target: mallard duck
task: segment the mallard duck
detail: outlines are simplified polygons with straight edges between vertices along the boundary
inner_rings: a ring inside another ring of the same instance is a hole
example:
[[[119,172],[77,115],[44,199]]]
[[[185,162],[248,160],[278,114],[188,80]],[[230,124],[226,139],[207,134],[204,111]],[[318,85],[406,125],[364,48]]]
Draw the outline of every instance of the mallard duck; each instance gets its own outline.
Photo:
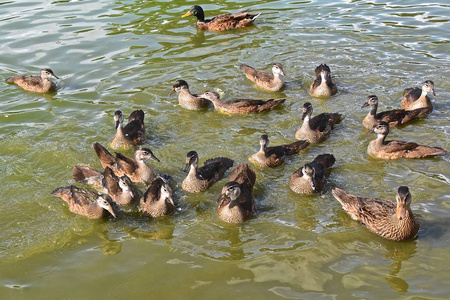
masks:
[[[412,110],[426,107],[430,109],[430,113],[433,109],[430,97],[429,98],[428,93],[430,93],[434,96],[436,96],[434,88],[434,82],[430,80],[427,80],[423,83],[422,88],[417,88],[419,87],[405,89],[401,103],[401,108],[407,110]]]
[[[244,99],[239,99],[228,102],[222,101],[219,94],[215,92],[211,91],[207,91],[199,96],[212,102],[216,110],[223,113],[234,114],[244,114],[262,112],[271,110],[277,106],[285,102],[286,99],[280,99],[276,100],[272,99],[266,100]]]
[[[256,175],[255,173],[248,164],[240,164],[231,171],[230,178],[230,182],[226,183],[223,188],[220,196],[217,201],[219,203],[217,211],[219,218],[228,223],[241,223],[250,218],[256,213],[255,201],[252,192],[256,179]]]
[[[169,93],[177,92],[179,93],[178,97],[179,105],[186,109],[191,110],[197,110],[205,108],[209,106],[211,102],[205,99],[200,97],[196,94],[192,94],[189,89],[187,82],[183,80],[178,80],[176,84],[174,85],[172,91]]]
[[[308,163],[301,167],[295,172],[291,175],[289,185],[292,191],[299,194],[309,194],[320,193],[323,189],[327,182],[326,177],[328,174],[328,169],[330,169],[335,162],[335,157],[331,154],[321,154],[316,157],[311,163]]]
[[[185,173],[189,168],[189,173],[183,181],[181,185],[182,189],[188,192],[195,193],[201,192],[205,191],[216,182],[221,179],[224,174],[227,170],[233,166],[234,161],[228,158],[222,157],[218,157],[205,161],[203,166],[198,169],[199,159],[197,151],[189,151],[186,156],[186,162],[185,166],[183,170]]]
[[[439,147],[434,147],[419,145],[413,142],[397,141],[396,140],[390,141],[384,141],[389,132],[389,123],[382,121],[373,127],[368,133],[376,133],[377,135],[376,139],[370,142],[367,150],[368,154],[374,157],[385,159],[410,158],[421,158],[443,154],[447,153],[447,150]]]
[[[40,70],[40,76],[24,75],[20,75],[7,78],[6,82],[17,84],[19,86],[28,91],[35,92],[44,93],[56,91],[57,87],[55,83],[49,80],[49,78],[53,78],[60,79],[53,72],[50,68],[44,68]]]
[[[113,217],[117,217],[111,205],[108,201],[105,195],[100,195],[88,190],[71,185],[72,186],[60,187],[52,191],[51,195],[58,197],[67,202],[69,207],[70,211],[76,214],[82,215],[90,219],[98,219],[103,217],[105,210],[109,212]]]
[[[342,115],[338,113],[322,113],[312,118],[311,117],[313,110],[312,104],[308,102],[303,105],[303,111],[302,120],[304,120],[302,125],[296,132],[294,137],[298,140],[306,140],[312,143],[317,143],[325,139],[330,133],[335,123],[340,122]]]
[[[403,125],[408,122],[415,120],[419,118],[427,116],[429,112],[431,112],[430,108],[420,108],[412,110],[396,109],[377,113],[378,101],[378,97],[375,95],[371,95],[367,97],[366,101],[361,108],[364,108],[368,106],[371,108],[367,116],[363,120],[363,126],[370,129],[380,121],[384,121],[388,123],[390,127],[393,127]]]
[[[93,186],[98,190],[100,190],[109,195],[114,202],[119,205],[126,205],[132,202],[137,197],[132,183],[128,176],[125,175],[120,177],[116,176],[110,167],[106,167],[103,172],[101,172],[89,166],[76,165],[73,169],[72,174],[75,181]]]
[[[258,86],[264,89],[271,91],[278,91],[282,90],[285,86],[284,81],[280,77],[280,75],[285,76],[282,65],[278,63],[274,63],[272,67],[272,74],[261,70],[257,70],[252,67],[245,64],[240,65],[240,69],[243,71],[247,78],[254,82]]]
[[[419,229],[419,222],[413,214],[410,207],[412,199],[411,195],[407,186],[399,186],[396,198],[396,203],[390,200],[375,198],[366,198],[352,195],[339,188],[333,189],[332,193],[336,199],[340,202],[343,208],[353,219],[362,223],[371,231],[384,238],[397,241],[407,240],[413,238],[417,233]]]
[[[274,167],[279,165],[283,163],[286,157],[286,156],[290,156],[295,154],[307,147],[310,143],[304,140],[295,142],[290,144],[268,147],[269,143],[268,135],[261,135],[260,140],[260,150],[252,155],[249,159],[253,162],[257,164],[262,167]]]
[[[124,119],[123,114],[120,110],[116,110],[114,114],[115,128],[117,129],[116,133],[111,142],[111,147],[114,149],[118,149],[131,146],[136,146],[141,144],[145,142],[145,136],[144,113],[142,110],[136,110],[131,113],[129,117],[127,125],[123,126]]]
[[[199,5],[194,5],[181,17],[183,18],[194,15],[193,16],[197,17],[196,27],[202,30],[217,31],[221,31],[243,27],[251,24],[261,13],[253,14],[249,14],[247,10],[242,11],[237,13],[229,14],[225,14],[217,16],[211,19],[205,19],[204,11]]]
[[[175,205],[172,197],[173,193],[172,189],[166,179],[161,177],[157,177],[151,184],[140,200],[140,208],[142,213],[149,216],[154,217],[158,217],[166,215],[173,212],[175,208]]]
[[[319,97],[328,97],[337,93],[337,87],[335,81],[331,77],[331,70],[326,64],[322,64],[315,68],[315,72],[316,78],[310,87],[310,92],[312,96]]]
[[[101,163],[104,168],[109,167],[112,169],[117,176],[127,175],[133,183],[142,182],[148,186],[155,178],[156,174],[145,162],[148,158],[159,162],[159,159],[152,153],[151,149],[145,147],[135,151],[135,155],[134,160],[117,152],[115,157],[103,146],[96,142],[93,145],[96,153],[99,158]]]

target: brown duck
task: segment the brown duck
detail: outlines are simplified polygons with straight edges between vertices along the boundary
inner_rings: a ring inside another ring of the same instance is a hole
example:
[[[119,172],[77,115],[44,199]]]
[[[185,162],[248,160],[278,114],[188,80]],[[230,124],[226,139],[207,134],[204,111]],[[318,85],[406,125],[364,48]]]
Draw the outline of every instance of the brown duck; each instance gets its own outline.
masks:
[[[285,76],[282,65],[278,63],[274,63],[272,67],[272,74],[261,70],[258,70],[252,67],[245,64],[240,65],[240,69],[243,71],[247,78],[254,82],[257,86],[270,91],[281,91],[285,87],[285,83],[280,77],[280,75]]]
[[[401,103],[401,108],[407,110],[412,110],[425,107],[430,109],[430,113],[433,109],[430,97],[429,98],[428,93],[430,93],[434,96],[436,96],[434,89],[434,82],[430,80],[427,80],[423,83],[422,88],[417,88],[419,87],[405,89]]]
[[[148,186],[155,178],[156,174],[145,162],[148,158],[159,162],[159,159],[155,157],[151,150],[148,148],[143,148],[136,150],[134,159],[130,158],[119,153],[115,153],[115,157],[103,146],[96,142],[93,145],[96,153],[99,158],[101,163],[104,168],[109,167],[112,169],[117,176],[127,175],[133,183],[142,182]]]
[[[217,211],[219,218],[228,223],[241,223],[250,218],[256,213],[255,201],[252,192],[256,179],[256,175],[255,173],[248,164],[240,164],[231,171],[230,177],[230,181],[224,185],[221,195],[218,199],[219,205]]]
[[[150,216],[155,218],[169,214],[173,212],[175,208],[175,205],[172,197],[173,193],[172,189],[169,184],[167,180],[161,177],[157,177],[151,184],[140,200],[140,208],[142,213]]]
[[[189,173],[183,181],[181,185],[182,189],[188,192],[195,193],[201,192],[205,191],[216,182],[221,179],[226,171],[233,166],[233,160],[223,157],[219,157],[207,160],[202,167],[198,168],[199,160],[198,153],[195,151],[189,151],[186,156],[186,163],[183,171],[186,172],[189,168]]]
[[[326,176],[328,175],[328,171],[332,166],[335,162],[335,157],[331,154],[321,154],[316,157],[311,163],[308,163],[301,167],[295,172],[291,175],[289,185],[292,191],[299,194],[309,194],[320,193],[325,186],[327,181]]]
[[[339,188],[335,188],[332,192],[334,196],[341,204],[343,208],[353,219],[362,223],[371,231],[384,238],[397,241],[407,240],[413,238],[417,233],[419,229],[419,223],[413,214],[410,207],[412,199],[411,195],[407,186],[399,186],[395,203],[391,200],[375,198],[366,198],[352,195]]]
[[[309,142],[303,140],[295,142],[290,144],[268,147],[269,143],[268,135],[261,135],[260,140],[260,150],[252,155],[249,160],[257,164],[262,167],[274,167],[279,165],[283,163],[286,157],[298,153],[309,145]]]
[[[378,101],[378,97],[375,95],[371,95],[367,97],[366,101],[361,108],[366,108],[364,107],[370,106],[370,110],[367,116],[363,120],[363,126],[370,129],[380,121],[384,121],[388,123],[390,127],[394,127],[402,125],[419,118],[427,116],[429,112],[431,112],[430,108],[425,107],[412,110],[396,109],[377,113]]]
[[[419,145],[413,142],[397,141],[396,140],[390,141],[385,140],[389,132],[389,124],[382,121],[373,127],[368,133],[376,133],[377,135],[376,139],[370,142],[367,150],[368,154],[374,157],[385,159],[410,158],[421,158],[433,156],[447,153],[447,150],[439,147],[434,147]]]
[[[117,131],[111,142],[111,147],[114,149],[126,148],[132,146],[136,146],[141,144],[145,142],[145,136],[144,113],[142,110],[136,110],[131,113],[129,117],[128,122],[125,127],[123,125],[124,119],[123,114],[120,110],[116,110],[114,114],[115,127]]]
[[[59,197],[63,200],[68,203],[69,208],[71,212],[84,216],[90,219],[98,219],[103,217],[105,211],[108,211],[113,217],[117,217],[111,205],[108,201],[105,195],[99,195],[91,191],[71,185],[72,186],[61,187],[54,190],[51,195]]]
[[[110,167],[106,167],[103,172],[101,172],[89,166],[84,166],[78,165],[73,168],[72,174],[75,181],[86,184],[91,185],[95,188],[109,195],[114,202],[119,205],[126,205],[135,200],[136,196],[133,185],[129,177],[125,175],[120,177],[116,176]]]
[[[311,117],[313,110],[312,104],[308,102],[303,105],[303,111],[302,120],[304,120],[302,125],[296,132],[294,137],[298,140],[306,140],[312,143],[317,143],[325,139],[330,133],[335,124],[341,121],[342,114],[336,113],[322,113],[312,118]]]
[[[244,99],[238,99],[233,101],[227,102],[222,101],[218,93],[210,91],[207,91],[199,96],[212,102],[216,110],[223,113],[232,114],[244,114],[262,112],[271,110],[277,106],[285,102],[286,99],[280,99],[276,100],[272,99],[266,100]]]
[[[178,92],[179,93],[178,97],[179,105],[186,109],[191,110],[197,110],[205,108],[209,106],[211,102],[205,99],[200,97],[196,94],[192,94],[189,89],[187,82],[183,80],[178,80],[176,84],[174,85],[170,94],[174,92]]]
[[[17,84],[19,86],[28,91],[35,92],[44,93],[56,91],[57,87],[55,83],[49,80],[49,78],[53,78],[60,79],[53,72],[50,68],[44,68],[40,70],[40,76],[24,75],[20,75],[7,78],[6,82]]]
[[[335,81],[331,77],[331,70],[326,64],[322,64],[315,68],[315,72],[316,78],[310,87],[310,94],[316,97],[328,97],[337,93],[337,87]]]
[[[196,27],[201,30],[216,31],[221,31],[238,28],[245,27],[253,22],[260,14],[249,14],[247,10],[242,11],[237,13],[229,14],[223,14],[215,17],[211,19],[205,19],[204,10],[199,6],[194,4],[182,17],[194,16],[197,17]]]

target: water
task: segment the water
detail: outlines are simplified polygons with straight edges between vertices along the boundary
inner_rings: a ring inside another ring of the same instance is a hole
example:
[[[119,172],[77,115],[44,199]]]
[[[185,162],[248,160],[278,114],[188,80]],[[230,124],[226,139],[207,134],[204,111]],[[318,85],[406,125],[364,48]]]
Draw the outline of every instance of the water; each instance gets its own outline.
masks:
[[[82,298],[107,297],[225,299],[235,296],[245,299],[272,298],[316,299],[447,298],[450,291],[448,279],[450,240],[448,213],[450,208],[448,156],[422,160],[381,161],[367,157],[366,148],[373,136],[365,135],[361,122],[367,111],[360,108],[368,94],[378,94],[381,110],[397,108],[404,88],[420,85],[426,79],[434,80],[437,95],[433,100],[435,108],[431,115],[407,127],[393,130],[389,137],[450,148],[448,112],[450,92],[449,28],[450,8],[444,1],[427,4],[416,0],[400,5],[375,1],[342,1],[331,4],[327,1],[224,1],[202,4],[208,16],[248,8],[261,14],[254,27],[221,33],[196,31],[193,18],[179,18],[195,2],[173,1],[2,1],[0,5],[0,78],[22,73],[37,73],[41,67],[50,67],[62,79],[58,93],[43,95],[28,92],[1,82],[0,123],[1,154],[0,227],[0,292],[1,298]],[[117,219],[91,221],[71,213],[61,200],[49,195],[55,187],[72,184],[71,169],[76,163],[100,167],[91,145],[95,141],[107,145],[114,134],[113,112],[120,108],[126,115],[138,108],[145,110],[149,145],[162,163],[151,166],[174,177],[176,199],[180,209],[172,216],[156,220],[141,216],[135,207],[126,208]],[[215,202],[226,179],[199,195],[185,194],[179,187],[183,177],[184,157],[189,150],[197,150],[201,161],[223,155],[243,163],[258,147],[259,134],[268,134],[273,145],[292,141],[300,122],[301,107],[306,100],[312,102],[316,112],[342,112],[346,117],[326,141],[288,160],[283,166],[268,170],[257,168],[256,198],[259,215],[240,226],[226,225],[217,219]],[[416,240],[398,243],[379,238],[349,218],[330,194],[332,187],[339,187],[359,195],[393,199],[399,185],[409,185],[413,198],[412,209],[420,219],[421,229]],[[211,111],[195,112],[178,107],[176,97],[168,95],[173,83],[181,78],[188,82],[193,92],[215,89],[223,90],[225,99],[282,97],[288,99],[283,107],[266,114],[246,116],[228,116]],[[304,197],[292,193],[287,186],[289,177],[298,167],[324,152],[333,153],[338,159],[331,173],[327,190],[321,195]],[[283,63],[289,88],[279,94],[256,89],[237,68],[243,62],[268,71],[273,62]],[[314,69],[319,63],[327,63],[331,68],[340,92],[329,100],[313,99],[308,93]]]

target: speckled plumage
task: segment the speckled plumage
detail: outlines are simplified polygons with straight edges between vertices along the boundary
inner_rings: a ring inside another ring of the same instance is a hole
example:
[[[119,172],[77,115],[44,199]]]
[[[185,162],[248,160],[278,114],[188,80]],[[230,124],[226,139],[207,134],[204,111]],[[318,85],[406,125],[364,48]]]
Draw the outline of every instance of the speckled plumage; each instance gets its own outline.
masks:
[[[260,140],[260,150],[252,155],[249,160],[255,163],[261,167],[274,167],[280,165],[284,162],[286,157],[298,153],[309,145],[309,142],[305,141],[297,141],[293,143],[278,146],[268,147],[269,143],[268,135],[261,135]]]
[[[328,174],[328,169],[330,169],[335,162],[335,157],[331,154],[321,154],[316,157],[311,163],[306,164],[300,168],[290,176],[290,180],[289,185],[292,191],[299,194],[309,194],[320,193],[323,189],[327,182],[326,178]]]
[[[425,117],[432,111],[428,107],[411,110],[398,109],[381,112],[377,113],[378,101],[378,97],[375,95],[371,95],[367,97],[366,102],[362,106],[362,108],[370,106],[370,110],[367,116],[363,120],[363,126],[370,129],[379,122],[384,121],[388,123],[390,127],[394,127],[398,126],[403,125],[419,118]]]
[[[216,110],[223,113],[232,114],[242,114],[255,113],[267,111],[271,110],[277,106],[285,102],[286,99],[277,99],[279,100],[271,99],[267,100],[245,99],[239,99],[228,102],[222,101],[219,94],[211,91],[208,91],[200,95],[200,96],[212,102]]]
[[[255,201],[252,193],[256,178],[256,174],[248,164],[239,164],[230,172],[230,181],[224,185],[221,195],[218,200],[219,204],[217,211],[218,217],[225,222],[230,223],[241,223],[250,218],[256,213]]]
[[[35,92],[44,93],[56,91],[57,87],[55,83],[49,80],[49,78],[53,78],[60,79],[53,72],[50,68],[45,68],[40,70],[40,76],[24,75],[19,75],[7,78],[5,82],[13,83],[28,91]]]
[[[238,28],[245,27],[253,22],[260,14],[249,14],[247,10],[241,11],[237,13],[229,14],[225,14],[219,15],[211,19],[205,19],[204,11],[201,6],[195,5],[190,8],[188,12],[183,15],[182,14],[182,18],[187,17],[192,15],[197,17],[196,27],[202,30],[217,31],[221,31]]]
[[[387,141],[385,139],[389,132],[389,124],[385,122],[380,122],[371,129],[369,133],[373,132],[377,134],[377,137],[369,143],[367,151],[369,155],[379,158],[384,159],[413,158],[421,158],[443,154],[447,153],[447,150],[440,147],[435,147],[420,145],[414,142],[396,141],[397,140]]]
[[[264,89],[271,91],[281,91],[285,87],[285,83],[280,77],[280,75],[285,76],[282,65],[278,63],[274,63],[272,67],[272,74],[261,70],[258,70],[252,67],[245,64],[240,65],[240,69],[243,71],[247,78],[254,82],[258,86]]]
[[[398,190],[396,198],[396,203],[390,200],[375,198],[366,198],[352,195],[339,188],[335,188],[332,192],[334,196],[341,204],[343,208],[354,220],[359,221],[367,227],[371,231],[384,238],[397,241],[405,240],[413,238],[417,233],[419,229],[419,222],[413,214],[410,207],[412,199],[408,187],[402,185]]]
[[[296,131],[295,136],[296,140],[306,140],[312,143],[317,143],[327,138],[335,124],[341,121],[342,114],[336,113],[323,113],[311,118],[313,108],[311,103],[308,102],[303,105],[303,111],[302,120],[304,120],[300,128]]]

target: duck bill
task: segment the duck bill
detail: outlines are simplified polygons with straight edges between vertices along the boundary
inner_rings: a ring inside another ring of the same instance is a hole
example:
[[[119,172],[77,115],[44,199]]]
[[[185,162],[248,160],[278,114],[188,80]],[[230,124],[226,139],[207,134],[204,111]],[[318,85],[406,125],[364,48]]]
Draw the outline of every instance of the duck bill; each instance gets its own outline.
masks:
[[[160,162],[160,161],[152,152],[150,155],[150,159],[155,161]]]
[[[283,70],[281,70],[280,75],[281,75],[285,77],[286,76]]]
[[[364,134],[368,135],[374,133],[375,127],[377,125],[374,125],[372,129],[371,129]]]
[[[116,120],[115,123],[115,129],[117,129],[118,128],[120,124],[120,120]]]
[[[303,121],[307,115],[307,111],[304,110],[301,118]]]
[[[169,93],[169,96],[171,96],[175,91],[174,87]]]
[[[59,80],[59,77],[54,74],[52,74],[52,78],[53,77]]]
[[[406,208],[404,206],[400,205],[398,207],[397,205],[396,216],[398,220],[403,220],[406,216]]]
[[[116,215],[114,211],[113,210],[112,206],[110,206],[108,210],[109,213],[115,218],[116,218]]]
[[[430,92],[432,92],[433,96],[436,96],[436,94],[434,90],[434,89]]]
[[[183,169],[183,172],[186,172],[188,169],[190,165],[189,163],[186,163]]]
[[[175,207],[175,205],[172,197],[167,197],[166,200],[168,203]]]
[[[360,107],[363,108],[368,107],[370,104],[367,102],[366,102]]]
[[[189,11],[187,12],[181,16],[183,18],[188,17],[193,15],[191,11]]]
[[[217,203],[219,203],[225,198],[225,194],[223,192],[216,200]]]

